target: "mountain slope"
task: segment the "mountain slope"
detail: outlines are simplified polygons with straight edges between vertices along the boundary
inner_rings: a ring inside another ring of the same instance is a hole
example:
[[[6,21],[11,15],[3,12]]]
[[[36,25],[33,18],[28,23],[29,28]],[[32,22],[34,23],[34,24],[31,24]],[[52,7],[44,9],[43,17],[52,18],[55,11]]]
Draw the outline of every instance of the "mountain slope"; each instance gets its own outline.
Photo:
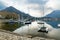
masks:
[[[20,11],[15,8],[11,6],[9,7],[8,7],[5,9],[0,11],[7,11],[5,12],[15,13],[20,15],[20,17],[21,17],[25,18],[23,19],[30,18],[32,17],[30,15]]]
[[[9,7],[8,7],[2,11],[13,12],[14,12],[18,14],[26,15],[30,16],[29,15],[24,13],[25,12],[22,12],[11,6]]]
[[[47,17],[58,18],[60,18],[60,10],[54,10],[53,12],[45,16]]]
[[[60,10],[54,10],[53,12],[45,16],[46,17],[56,18],[60,18]],[[45,21],[53,27],[56,28],[58,28],[58,24],[60,24],[60,21],[49,21],[51,22],[47,21]]]
[[[0,11],[0,16],[2,16],[4,19],[10,19],[10,18],[18,19],[18,15],[16,13],[13,12],[11,13],[11,12],[7,12],[7,11]],[[0,17],[0,18],[2,18]]]

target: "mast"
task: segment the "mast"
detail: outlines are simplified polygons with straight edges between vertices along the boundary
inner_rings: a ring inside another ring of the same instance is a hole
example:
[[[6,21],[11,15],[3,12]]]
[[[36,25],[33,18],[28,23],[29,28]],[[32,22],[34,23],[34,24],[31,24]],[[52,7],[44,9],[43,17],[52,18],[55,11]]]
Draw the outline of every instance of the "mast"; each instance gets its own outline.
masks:
[[[42,16],[43,14],[42,18],[44,15],[44,4],[43,7],[43,11]],[[43,28],[44,26],[44,22],[43,23]],[[44,17],[43,20],[44,21]]]

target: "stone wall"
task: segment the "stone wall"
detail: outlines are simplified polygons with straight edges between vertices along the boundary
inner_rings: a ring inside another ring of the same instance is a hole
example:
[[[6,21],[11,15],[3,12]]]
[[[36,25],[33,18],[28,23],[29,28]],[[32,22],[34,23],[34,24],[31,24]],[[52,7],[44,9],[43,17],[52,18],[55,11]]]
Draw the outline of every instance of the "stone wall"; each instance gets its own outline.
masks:
[[[40,37],[30,38],[23,36],[21,36],[17,34],[7,31],[3,30],[0,29],[0,40],[55,40],[53,39],[44,38]]]

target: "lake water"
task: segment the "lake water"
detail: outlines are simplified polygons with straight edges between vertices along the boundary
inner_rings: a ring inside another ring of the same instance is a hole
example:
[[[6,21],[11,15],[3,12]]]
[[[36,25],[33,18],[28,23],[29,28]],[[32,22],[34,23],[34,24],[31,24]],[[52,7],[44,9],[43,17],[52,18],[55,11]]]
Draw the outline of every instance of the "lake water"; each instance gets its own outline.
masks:
[[[32,24],[23,26],[18,28],[14,31],[12,32],[22,35],[29,35],[27,34],[34,36],[42,36],[43,34],[43,37],[53,38],[58,39],[60,39],[60,34],[59,36],[60,32],[60,28],[57,27],[57,26],[60,22],[55,21],[57,22],[51,21],[43,22],[46,24],[44,26],[49,28],[49,32],[48,33],[44,33],[44,34],[40,32],[38,32],[39,28],[43,26],[39,24],[37,24],[36,20],[35,22],[32,22]],[[56,26],[55,27],[55,25],[56,25]]]
[[[30,25],[27,25],[23,26],[23,24],[16,22],[12,23],[8,22],[4,23],[0,23],[1,24],[0,28],[6,30],[11,31],[15,31],[15,33],[20,34],[24,34],[24,35],[28,33],[32,35],[38,35],[36,36],[40,35],[41,35],[41,34],[37,32],[39,28],[39,25],[35,22]],[[60,24],[60,21],[45,21],[45,25],[47,28],[48,26],[51,31],[48,32],[48,34],[44,34],[48,37],[55,38],[57,39],[60,39],[60,28],[56,25]],[[2,26],[2,24],[3,24],[3,25]]]

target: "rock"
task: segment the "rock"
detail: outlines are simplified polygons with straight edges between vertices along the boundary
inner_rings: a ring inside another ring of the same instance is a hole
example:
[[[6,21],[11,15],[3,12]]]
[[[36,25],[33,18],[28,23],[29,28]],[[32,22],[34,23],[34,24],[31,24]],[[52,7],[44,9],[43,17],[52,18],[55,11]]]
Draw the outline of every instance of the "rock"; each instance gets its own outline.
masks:
[[[51,39],[39,37],[30,38],[23,36],[21,36],[12,32],[7,31],[3,30],[0,29],[0,40],[54,40],[56,39]]]

